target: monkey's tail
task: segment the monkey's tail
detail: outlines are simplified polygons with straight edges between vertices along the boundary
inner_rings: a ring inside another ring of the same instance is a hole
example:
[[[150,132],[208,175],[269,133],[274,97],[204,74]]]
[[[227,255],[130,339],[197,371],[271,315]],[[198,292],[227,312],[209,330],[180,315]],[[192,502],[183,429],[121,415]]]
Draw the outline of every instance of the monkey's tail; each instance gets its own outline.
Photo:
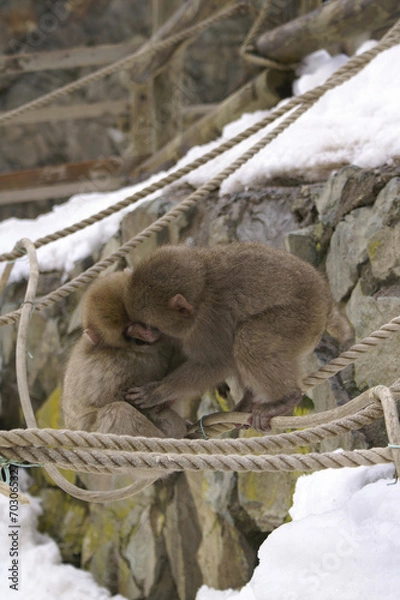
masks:
[[[354,330],[351,324],[347,318],[342,314],[337,305],[333,304],[328,316],[327,320],[326,331],[340,343],[340,345],[345,345],[354,339]]]

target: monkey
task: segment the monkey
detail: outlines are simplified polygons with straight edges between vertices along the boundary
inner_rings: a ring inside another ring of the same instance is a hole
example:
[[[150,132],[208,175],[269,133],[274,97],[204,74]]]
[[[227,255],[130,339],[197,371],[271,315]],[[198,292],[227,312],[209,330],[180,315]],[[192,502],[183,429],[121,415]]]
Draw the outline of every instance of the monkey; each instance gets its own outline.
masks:
[[[62,408],[65,426],[70,429],[150,437],[183,437],[186,433],[185,421],[167,405],[140,411],[125,401],[124,395],[129,388],[160,380],[182,360],[178,344],[156,330],[139,323],[131,323],[124,306],[123,291],[129,277],[129,271],[118,271],[99,278],[90,286],[84,296],[82,304],[82,316],[83,334],[74,346],[67,364],[62,389]]]
[[[300,365],[302,358],[315,348],[325,330],[343,342],[351,335],[351,327],[335,305],[328,285],[323,276],[311,265],[284,251],[272,248],[260,242],[235,242],[208,248],[190,248],[183,245],[161,247],[139,263],[129,278],[124,294],[126,310],[131,321],[145,324],[181,341],[186,359],[180,366],[161,381],[144,384],[130,389],[125,398],[134,405],[143,409],[177,398],[191,396],[194,392],[201,393],[232,376],[236,378],[245,394],[235,409],[251,413],[249,424],[259,432],[269,431],[271,418],[290,411],[302,398]]]

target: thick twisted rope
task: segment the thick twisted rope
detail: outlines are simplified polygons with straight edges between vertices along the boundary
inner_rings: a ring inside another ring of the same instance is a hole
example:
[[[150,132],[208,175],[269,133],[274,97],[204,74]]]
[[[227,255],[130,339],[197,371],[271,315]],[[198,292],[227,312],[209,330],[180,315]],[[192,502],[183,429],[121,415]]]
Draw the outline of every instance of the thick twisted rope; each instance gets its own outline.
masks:
[[[132,67],[135,63],[139,63],[145,54],[154,53],[161,50],[166,50],[184,41],[189,38],[197,35],[221,19],[228,17],[239,9],[247,5],[243,2],[236,2],[226,9],[220,11],[214,15],[184,30],[161,41],[150,40],[139,49],[129,55],[75,81],[27,103],[0,115],[0,125],[9,122],[24,113],[34,109],[43,107],[60,98],[67,94],[74,92],[89,84],[97,81],[116,72]]]
[[[251,440],[223,440],[209,442],[189,440],[160,440],[156,438],[133,438],[99,434],[51,430],[17,430],[13,432],[0,432],[0,446],[2,455],[8,460],[20,462],[27,461],[83,472],[111,473],[133,469],[153,469],[169,471],[194,470],[205,469],[223,471],[282,471],[286,472],[296,470],[306,471],[330,468],[352,467],[394,462],[400,467],[400,424],[394,399],[390,389],[384,386],[378,386],[370,393],[381,400],[390,442],[389,447],[345,452],[300,454],[255,455],[251,446],[258,443],[259,451],[265,452],[263,445],[268,443],[268,437]],[[175,453],[171,447],[173,443],[178,450],[183,444],[192,448],[192,453]],[[125,449],[130,446],[140,446],[143,442],[152,446],[152,451],[135,450]],[[238,449],[244,451],[247,446],[252,453],[240,454],[231,453]],[[103,500],[110,492],[101,493]],[[66,448],[60,443],[67,440]],[[158,450],[154,451],[154,445],[158,445]],[[20,445],[14,443],[17,437]],[[80,445],[74,446],[74,439]],[[287,441],[291,434],[286,434]],[[93,446],[86,446],[94,441]]]
[[[15,447],[11,449],[1,449],[3,455],[10,461],[37,463],[54,465],[58,468],[68,469],[81,472],[111,473],[128,471],[132,469],[154,469],[168,471],[191,471],[204,470],[245,472],[250,471],[260,472],[269,471],[275,472],[310,471],[332,468],[367,466],[383,463],[393,463],[393,450],[389,448],[376,448],[369,450],[360,450],[319,454],[320,453],[296,454],[280,454],[272,456],[200,454],[193,455],[145,453],[141,454],[124,451],[117,452],[79,449],[70,450],[66,449],[41,447]],[[103,493],[103,501],[108,501],[105,499],[107,493]]]
[[[295,108],[306,104],[310,108],[323,95],[328,91],[340,85],[357,74],[374,58],[379,54],[397,44],[400,30],[400,20],[376,46],[360,55],[350,58],[348,62],[340,68],[323,84],[299,96],[293,98],[247,129],[191,163],[164,177],[157,182],[146,187],[125,199],[106,209],[78,223],[37,240],[35,244],[37,248],[67,236],[95,223],[117,212],[155,192],[175,182],[204,164],[227,151],[244,140],[250,137],[280,117]],[[0,254],[0,261],[14,260],[24,253],[16,248],[13,252]],[[164,223],[163,227],[167,226],[169,222],[162,222],[162,217],[144,231],[148,231],[145,239],[160,229],[150,229]],[[116,262],[121,257],[114,252],[109,258]],[[293,121],[284,121],[285,125],[278,134],[289,126]],[[190,208],[182,204],[182,209],[179,213],[184,212]],[[271,138],[264,143],[266,145],[275,138]],[[296,113],[297,118],[303,113]],[[181,205],[177,205],[174,210],[178,209]]]
[[[378,330],[374,331],[368,336],[356,344],[352,346],[349,350],[342,353],[337,357],[308,376],[303,382],[303,389],[306,390],[316,386],[340,371],[357,360],[361,355],[366,353],[378,345],[386,340],[394,334],[400,331],[400,315],[387,323],[381,326]]]
[[[94,432],[28,428],[0,432],[0,448],[26,447],[57,447],[104,450],[142,453],[207,454],[241,455],[250,454],[262,454],[266,452],[277,452],[287,448],[303,447],[318,443],[328,438],[340,435],[359,429],[381,417],[383,413],[381,404],[376,397],[373,389],[346,404],[347,417],[342,417],[329,421],[331,411],[296,418],[296,426],[303,429],[298,431],[251,438],[206,440],[202,439],[174,439],[122,436],[114,434],[105,434]],[[293,417],[275,417],[273,426],[275,430],[277,419],[281,429],[293,424]],[[364,408],[358,408],[364,404]]]

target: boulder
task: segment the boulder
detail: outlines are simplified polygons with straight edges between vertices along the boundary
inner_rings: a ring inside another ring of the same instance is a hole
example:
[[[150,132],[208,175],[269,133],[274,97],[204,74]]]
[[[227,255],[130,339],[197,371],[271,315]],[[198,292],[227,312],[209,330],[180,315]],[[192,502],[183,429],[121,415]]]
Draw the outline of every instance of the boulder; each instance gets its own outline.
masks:
[[[347,314],[355,329],[356,340],[359,341],[392,319],[400,315],[400,289],[388,290],[389,295],[368,296],[364,295],[360,281],[354,289],[347,307]],[[354,368],[356,386],[361,390],[380,384],[390,385],[399,378],[400,352],[400,335],[395,333],[391,337],[360,357],[355,363]]]

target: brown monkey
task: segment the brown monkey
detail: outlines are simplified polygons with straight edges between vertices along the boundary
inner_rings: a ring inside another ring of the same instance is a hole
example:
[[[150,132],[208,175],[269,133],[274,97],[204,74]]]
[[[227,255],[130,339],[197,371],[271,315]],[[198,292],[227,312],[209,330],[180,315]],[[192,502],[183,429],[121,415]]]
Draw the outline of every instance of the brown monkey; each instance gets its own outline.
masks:
[[[124,400],[124,395],[129,388],[160,380],[182,360],[178,345],[155,330],[140,324],[133,324],[128,317],[123,301],[123,290],[130,276],[128,272],[116,272],[97,279],[89,288],[84,297],[82,308],[83,335],[73,347],[67,366],[63,385],[62,404],[65,426],[69,428],[137,436],[156,437],[183,437],[187,431],[184,422],[176,412],[166,406],[150,409],[143,414]],[[135,333],[146,340],[135,339]]]
[[[187,360],[162,381],[134,387],[125,398],[140,408],[154,406],[173,399],[189,396],[195,392],[202,393],[232,375],[237,377],[244,391],[244,397],[237,409],[252,412],[251,425],[260,432],[268,430],[270,417],[287,412],[299,402],[302,396],[300,381],[300,358],[314,349],[325,329],[336,337],[344,337],[350,333],[350,327],[334,306],[328,286],[322,276],[310,265],[287,253],[256,242],[243,242],[209,248],[190,248],[183,246],[166,246],[156,251],[139,264],[131,276],[125,294],[125,304],[131,321],[142,322],[182,341]]]

